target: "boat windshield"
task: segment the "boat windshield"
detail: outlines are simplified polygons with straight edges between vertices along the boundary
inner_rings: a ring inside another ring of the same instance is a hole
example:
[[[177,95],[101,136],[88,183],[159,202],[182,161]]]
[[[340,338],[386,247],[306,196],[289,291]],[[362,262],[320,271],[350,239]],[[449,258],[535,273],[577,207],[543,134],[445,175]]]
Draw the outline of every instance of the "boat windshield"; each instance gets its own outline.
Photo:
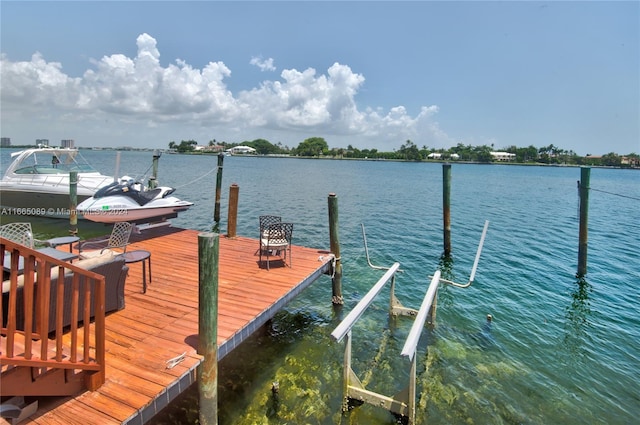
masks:
[[[85,159],[75,150],[44,150],[40,151],[35,151],[31,154],[21,159],[20,164],[17,164],[14,173],[19,174],[69,174],[72,170],[81,173],[95,173],[98,171],[87,163]]]

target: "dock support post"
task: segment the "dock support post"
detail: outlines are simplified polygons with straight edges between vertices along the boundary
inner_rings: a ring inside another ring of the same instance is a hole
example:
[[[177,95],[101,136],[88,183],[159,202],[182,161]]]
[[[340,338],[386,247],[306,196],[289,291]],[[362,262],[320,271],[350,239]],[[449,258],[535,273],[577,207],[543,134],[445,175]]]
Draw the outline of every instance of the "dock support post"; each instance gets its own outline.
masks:
[[[78,178],[77,171],[71,171],[69,175],[70,187],[70,208],[69,212],[70,224],[70,232],[73,236],[77,234],[77,209],[76,211],[77,203],[77,190]]]
[[[152,175],[149,180],[148,185],[150,189],[156,188],[158,185],[157,181],[158,173],[158,166],[159,162],[160,154],[159,150],[155,149],[153,154],[152,167]]]
[[[215,199],[214,216],[214,220],[217,226],[220,221],[220,203],[221,195],[222,177],[223,167],[224,153],[219,153],[217,161],[217,173],[216,188]]]
[[[579,225],[579,238],[578,261],[577,277],[582,277],[586,275],[587,271],[587,258],[588,224],[588,210],[590,181],[590,167],[583,167],[581,170],[581,179],[578,183],[579,189],[579,196],[580,200],[579,207],[580,220]]]
[[[198,234],[199,270],[199,329],[198,354],[205,356],[198,368],[197,378],[199,394],[199,423],[205,425],[217,424],[217,410],[218,396],[217,392],[218,376],[218,366],[217,359],[218,355],[217,336],[219,249],[219,235],[211,232]]]
[[[238,208],[239,190],[239,186],[235,183],[230,186],[229,195],[228,220],[227,237],[232,238],[236,238],[237,218]]]
[[[341,305],[344,303],[342,293],[341,279],[342,277],[342,270],[339,239],[338,228],[338,201],[336,193],[330,193],[328,197],[329,221],[330,245],[330,249],[335,257],[335,265],[332,280],[332,303],[335,305]]]
[[[451,164],[442,164],[443,178],[443,212],[444,244],[444,255],[449,256],[451,252],[451,231],[450,208],[451,171]]]

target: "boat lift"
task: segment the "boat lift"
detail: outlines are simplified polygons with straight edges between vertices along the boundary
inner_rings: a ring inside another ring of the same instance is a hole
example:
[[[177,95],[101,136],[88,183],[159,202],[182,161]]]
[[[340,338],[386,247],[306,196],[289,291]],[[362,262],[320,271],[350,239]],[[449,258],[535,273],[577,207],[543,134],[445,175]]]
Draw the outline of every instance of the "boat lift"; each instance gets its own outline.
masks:
[[[400,272],[400,265],[397,261],[389,268],[378,266],[374,266],[370,263],[364,230],[362,226],[368,265],[376,269],[387,269],[385,273],[354,308],[330,334],[339,343],[346,337],[343,371],[343,411],[347,411],[349,407],[349,400],[356,400],[376,406],[382,407],[391,412],[406,418],[409,425],[415,424],[415,417],[417,346],[425,323],[435,324],[435,303],[437,299],[438,286],[440,282],[463,288],[470,287],[474,279],[489,223],[486,220],[469,280],[466,284],[460,284],[441,278],[441,271],[437,269],[432,278],[419,310],[403,307],[394,295],[395,279],[396,273]],[[415,317],[414,321],[401,353],[401,357],[408,359],[410,363],[409,384],[393,396],[388,396],[367,390],[351,367],[352,351],[352,328],[365,311],[389,281],[391,281],[391,290],[389,314],[394,316],[401,315]]]

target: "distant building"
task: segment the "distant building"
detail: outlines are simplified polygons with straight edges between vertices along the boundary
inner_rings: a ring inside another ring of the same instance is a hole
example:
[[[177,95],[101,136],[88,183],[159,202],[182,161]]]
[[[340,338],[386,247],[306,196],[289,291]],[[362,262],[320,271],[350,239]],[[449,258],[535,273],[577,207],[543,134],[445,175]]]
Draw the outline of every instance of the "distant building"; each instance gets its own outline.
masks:
[[[516,154],[512,153],[504,152],[490,152],[491,155],[494,161],[499,161],[504,162],[511,161],[515,161],[516,157]]]
[[[36,139],[36,145],[38,146],[40,145],[45,146],[49,146],[49,139]]]
[[[460,159],[460,158],[459,154],[455,153],[454,153],[450,155],[450,157],[452,160],[456,160]]]
[[[224,148],[220,145],[198,145],[196,146],[195,147],[195,151],[210,152],[221,152]]]
[[[4,137],[0,138],[0,146],[3,147],[10,147],[11,145],[11,139],[8,137]]]
[[[433,152],[434,153],[430,153],[427,157],[429,159],[441,159],[442,155],[441,153],[437,153]]]
[[[240,145],[242,146],[236,146],[231,148],[225,151],[232,155],[243,154],[255,154],[256,150],[255,149],[248,146],[244,146]]]
[[[73,139],[62,139],[61,142],[61,147],[64,148],[74,148],[74,145],[75,143]]]

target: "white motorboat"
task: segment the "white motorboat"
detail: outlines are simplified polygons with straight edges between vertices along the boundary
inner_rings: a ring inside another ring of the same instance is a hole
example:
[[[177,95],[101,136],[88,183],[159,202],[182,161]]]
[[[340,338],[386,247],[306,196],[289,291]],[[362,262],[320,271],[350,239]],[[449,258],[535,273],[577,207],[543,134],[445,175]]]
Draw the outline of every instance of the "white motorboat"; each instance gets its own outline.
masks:
[[[163,221],[169,218],[175,218],[179,212],[187,211],[194,203],[183,201],[172,195],[175,189],[170,187],[147,188],[125,175],[119,182],[115,182],[98,190],[93,197],[87,199],[77,206],[77,212],[86,219],[97,222],[106,223],[112,223],[125,221],[137,223],[149,223]]]
[[[114,177],[101,174],[85,161],[77,149],[44,146],[12,153],[13,160],[7,169],[4,176],[0,182],[0,206],[3,214],[41,216],[60,218],[69,217],[70,199],[70,185],[69,176],[71,171],[76,171],[78,176],[77,191],[77,199],[78,203],[92,196],[98,189],[114,182]]]

